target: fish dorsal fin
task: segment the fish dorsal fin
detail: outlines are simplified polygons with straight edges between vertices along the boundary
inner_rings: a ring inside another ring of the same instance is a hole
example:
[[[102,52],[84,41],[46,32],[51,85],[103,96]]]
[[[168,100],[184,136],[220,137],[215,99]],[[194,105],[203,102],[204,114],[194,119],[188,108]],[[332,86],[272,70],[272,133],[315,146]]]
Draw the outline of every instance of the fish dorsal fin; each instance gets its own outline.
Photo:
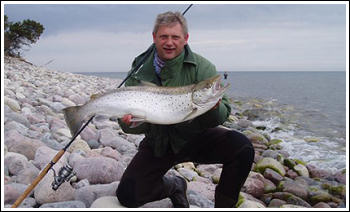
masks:
[[[147,81],[140,80],[140,85],[143,86],[158,87],[159,87],[159,86],[151,82]]]

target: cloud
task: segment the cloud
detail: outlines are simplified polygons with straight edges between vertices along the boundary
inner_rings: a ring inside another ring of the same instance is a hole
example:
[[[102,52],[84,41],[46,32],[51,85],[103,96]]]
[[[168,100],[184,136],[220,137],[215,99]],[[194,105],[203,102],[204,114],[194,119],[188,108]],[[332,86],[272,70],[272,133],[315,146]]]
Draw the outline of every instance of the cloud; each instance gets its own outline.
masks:
[[[61,71],[78,72],[97,72],[124,71],[128,71],[133,58],[147,48],[151,43],[151,34],[145,33],[133,33],[129,32],[117,33],[98,31],[76,31],[78,32],[62,33],[55,35],[48,36],[39,40],[39,41],[27,54],[26,58],[36,63],[37,65],[44,64],[48,61],[54,59],[54,62],[49,66]]]
[[[345,70],[346,47],[345,9],[344,5],[217,5],[195,4],[186,15],[189,25],[190,38],[189,43],[193,51],[197,52],[212,61],[219,69],[232,70],[232,67],[304,67],[340,67]],[[61,71],[79,72],[86,71],[128,71],[132,60],[151,45],[152,41],[151,32],[156,14],[176,8],[184,9],[188,5],[168,5],[87,5],[83,6],[67,5],[37,5],[31,6],[21,5],[13,5],[6,10],[11,14],[23,12],[39,18],[45,22],[45,26],[50,33],[44,33],[38,42],[23,54],[27,59],[38,65],[44,64],[53,59],[54,61],[48,66]],[[30,10],[24,10],[27,6]]]
[[[246,66],[297,67],[326,67],[330,69],[333,67],[342,67],[345,71],[345,32],[336,28],[311,28],[291,27],[287,28],[273,27],[265,27],[267,28],[234,29],[203,31],[201,30],[193,31],[190,42],[194,51],[200,52],[216,64],[218,68],[227,68],[237,66]]]
[[[329,67],[345,67],[345,35],[336,28],[332,30],[320,28],[315,29],[295,27],[284,28],[276,27],[244,29],[198,30],[191,31],[189,42],[192,50],[204,56],[214,63],[219,70],[231,71],[233,67],[269,67]],[[82,30],[84,31],[66,32],[44,37],[27,52],[26,58],[38,65],[44,64],[53,59],[49,67],[62,71],[75,72],[108,72],[119,71],[124,72],[129,70],[132,60],[152,44],[151,32],[111,32],[91,30]],[[339,54],[339,51],[344,51],[344,54]]]

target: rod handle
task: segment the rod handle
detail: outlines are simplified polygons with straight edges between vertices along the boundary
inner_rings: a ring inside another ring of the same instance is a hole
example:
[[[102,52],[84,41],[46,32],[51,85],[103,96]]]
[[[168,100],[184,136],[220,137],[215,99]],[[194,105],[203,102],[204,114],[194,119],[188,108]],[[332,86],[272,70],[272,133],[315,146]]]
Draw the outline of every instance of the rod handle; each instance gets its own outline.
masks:
[[[60,150],[55,156],[50,163],[46,165],[46,166],[41,172],[33,181],[27,188],[21,196],[17,198],[17,199],[13,205],[12,204],[11,208],[17,208],[21,203],[35,187],[42,179],[47,173],[52,166],[60,159],[65,152],[64,150]]]

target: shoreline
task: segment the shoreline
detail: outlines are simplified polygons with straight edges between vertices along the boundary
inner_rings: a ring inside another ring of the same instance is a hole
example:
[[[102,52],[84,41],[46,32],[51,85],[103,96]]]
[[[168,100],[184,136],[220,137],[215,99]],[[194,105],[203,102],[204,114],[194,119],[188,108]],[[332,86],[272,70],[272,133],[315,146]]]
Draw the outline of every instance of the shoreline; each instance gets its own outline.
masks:
[[[233,73],[227,80],[223,80],[223,83],[230,83],[235,86],[235,90],[248,90],[243,96],[239,96],[239,91],[235,93],[231,90],[226,93],[228,97],[242,104],[238,110],[251,110],[253,103],[264,106],[267,111],[257,111],[261,117],[247,117],[252,121],[253,125],[263,125],[265,128],[264,133],[268,133],[274,138],[283,140],[282,146],[292,157],[304,160],[309,163],[315,164],[334,173],[346,167],[346,123],[342,121],[334,122],[336,120],[343,119],[340,112],[341,110],[335,110],[339,107],[329,106],[329,112],[321,111],[317,108],[311,107],[321,100],[317,98],[315,100],[309,99],[308,102],[315,102],[310,107],[310,103],[306,104],[298,104],[296,101],[302,97],[289,101],[295,103],[287,103],[280,98],[284,93],[278,95],[274,98],[253,97],[246,95],[257,93],[256,89],[260,86],[264,90],[264,85],[255,86],[252,88],[248,87],[239,88],[242,83],[237,85],[236,77],[242,77],[245,81],[249,81],[250,77],[252,82],[257,82],[257,78],[264,76],[265,72],[257,77],[243,72],[237,75]],[[100,73],[81,73],[87,76],[96,76],[112,78],[113,79],[126,77],[126,72],[104,72]],[[287,130],[279,132],[272,132],[273,128],[280,125]],[[301,78],[286,73],[295,80]],[[279,76],[285,75],[285,73],[280,72]],[[272,92],[270,96],[276,95]],[[266,83],[272,82],[269,79]],[[277,78],[267,74],[275,79]],[[269,115],[268,112],[272,114],[276,115]],[[322,161],[318,160],[322,157]]]
[[[4,153],[5,185],[5,205],[12,204],[39,172],[52,158],[55,152],[59,151],[69,140],[71,136],[60,111],[65,107],[83,104],[88,101],[91,94],[102,93],[117,87],[122,80],[53,71],[43,67],[38,67],[13,58],[5,58],[4,88],[4,115],[5,149]],[[224,126],[244,133],[252,142],[256,152],[254,163],[251,173],[242,189],[238,206],[243,208],[262,207],[338,207],[343,208],[348,207],[346,203],[345,174],[341,171],[333,174],[299,160],[292,159],[281,147],[278,140],[263,132],[262,128],[268,126],[256,126],[247,117],[256,115],[260,117],[273,114],[266,114],[266,103],[255,100],[251,102],[232,102],[233,113],[229,120]],[[49,172],[22,206],[30,208],[41,207],[54,207],[63,208],[100,206],[96,200],[115,196],[115,191],[123,171],[137,150],[139,142],[143,139],[143,135],[131,135],[123,133],[117,123],[106,117],[101,116],[93,121],[81,134],[69,149],[60,163],[55,165],[56,171],[66,163],[70,164],[77,173],[76,177],[69,182],[64,182],[55,194],[51,189],[52,173]],[[209,208],[213,207],[214,189],[220,177],[221,169],[219,164],[207,165],[195,165],[191,163],[186,163],[175,166],[168,174],[182,176],[187,180],[189,201],[192,207],[200,207]],[[169,199],[146,204],[144,207],[166,208],[171,206]],[[101,177],[100,173],[105,171],[99,168],[102,164],[114,171]],[[94,197],[83,195],[90,192],[99,194]],[[105,204],[116,207],[110,198]],[[84,169],[87,165],[92,168],[88,170]],[[276,128],[272,130],[283,130]]]

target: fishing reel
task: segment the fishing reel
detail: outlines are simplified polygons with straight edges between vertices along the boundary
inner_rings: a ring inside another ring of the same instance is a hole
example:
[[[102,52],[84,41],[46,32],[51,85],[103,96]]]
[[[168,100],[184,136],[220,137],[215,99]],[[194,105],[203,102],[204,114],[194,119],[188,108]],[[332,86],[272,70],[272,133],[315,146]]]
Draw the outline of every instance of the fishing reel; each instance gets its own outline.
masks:
[[[67,164],[65,166],[61,167],[57,176],[55,171],[52,167],[51,169],[53,170],[54,174],[54,180],[51,185],[53,190],[55,190],[56,191],[62,183],[67,182],[76,174],[73,170],[73,168]]]

